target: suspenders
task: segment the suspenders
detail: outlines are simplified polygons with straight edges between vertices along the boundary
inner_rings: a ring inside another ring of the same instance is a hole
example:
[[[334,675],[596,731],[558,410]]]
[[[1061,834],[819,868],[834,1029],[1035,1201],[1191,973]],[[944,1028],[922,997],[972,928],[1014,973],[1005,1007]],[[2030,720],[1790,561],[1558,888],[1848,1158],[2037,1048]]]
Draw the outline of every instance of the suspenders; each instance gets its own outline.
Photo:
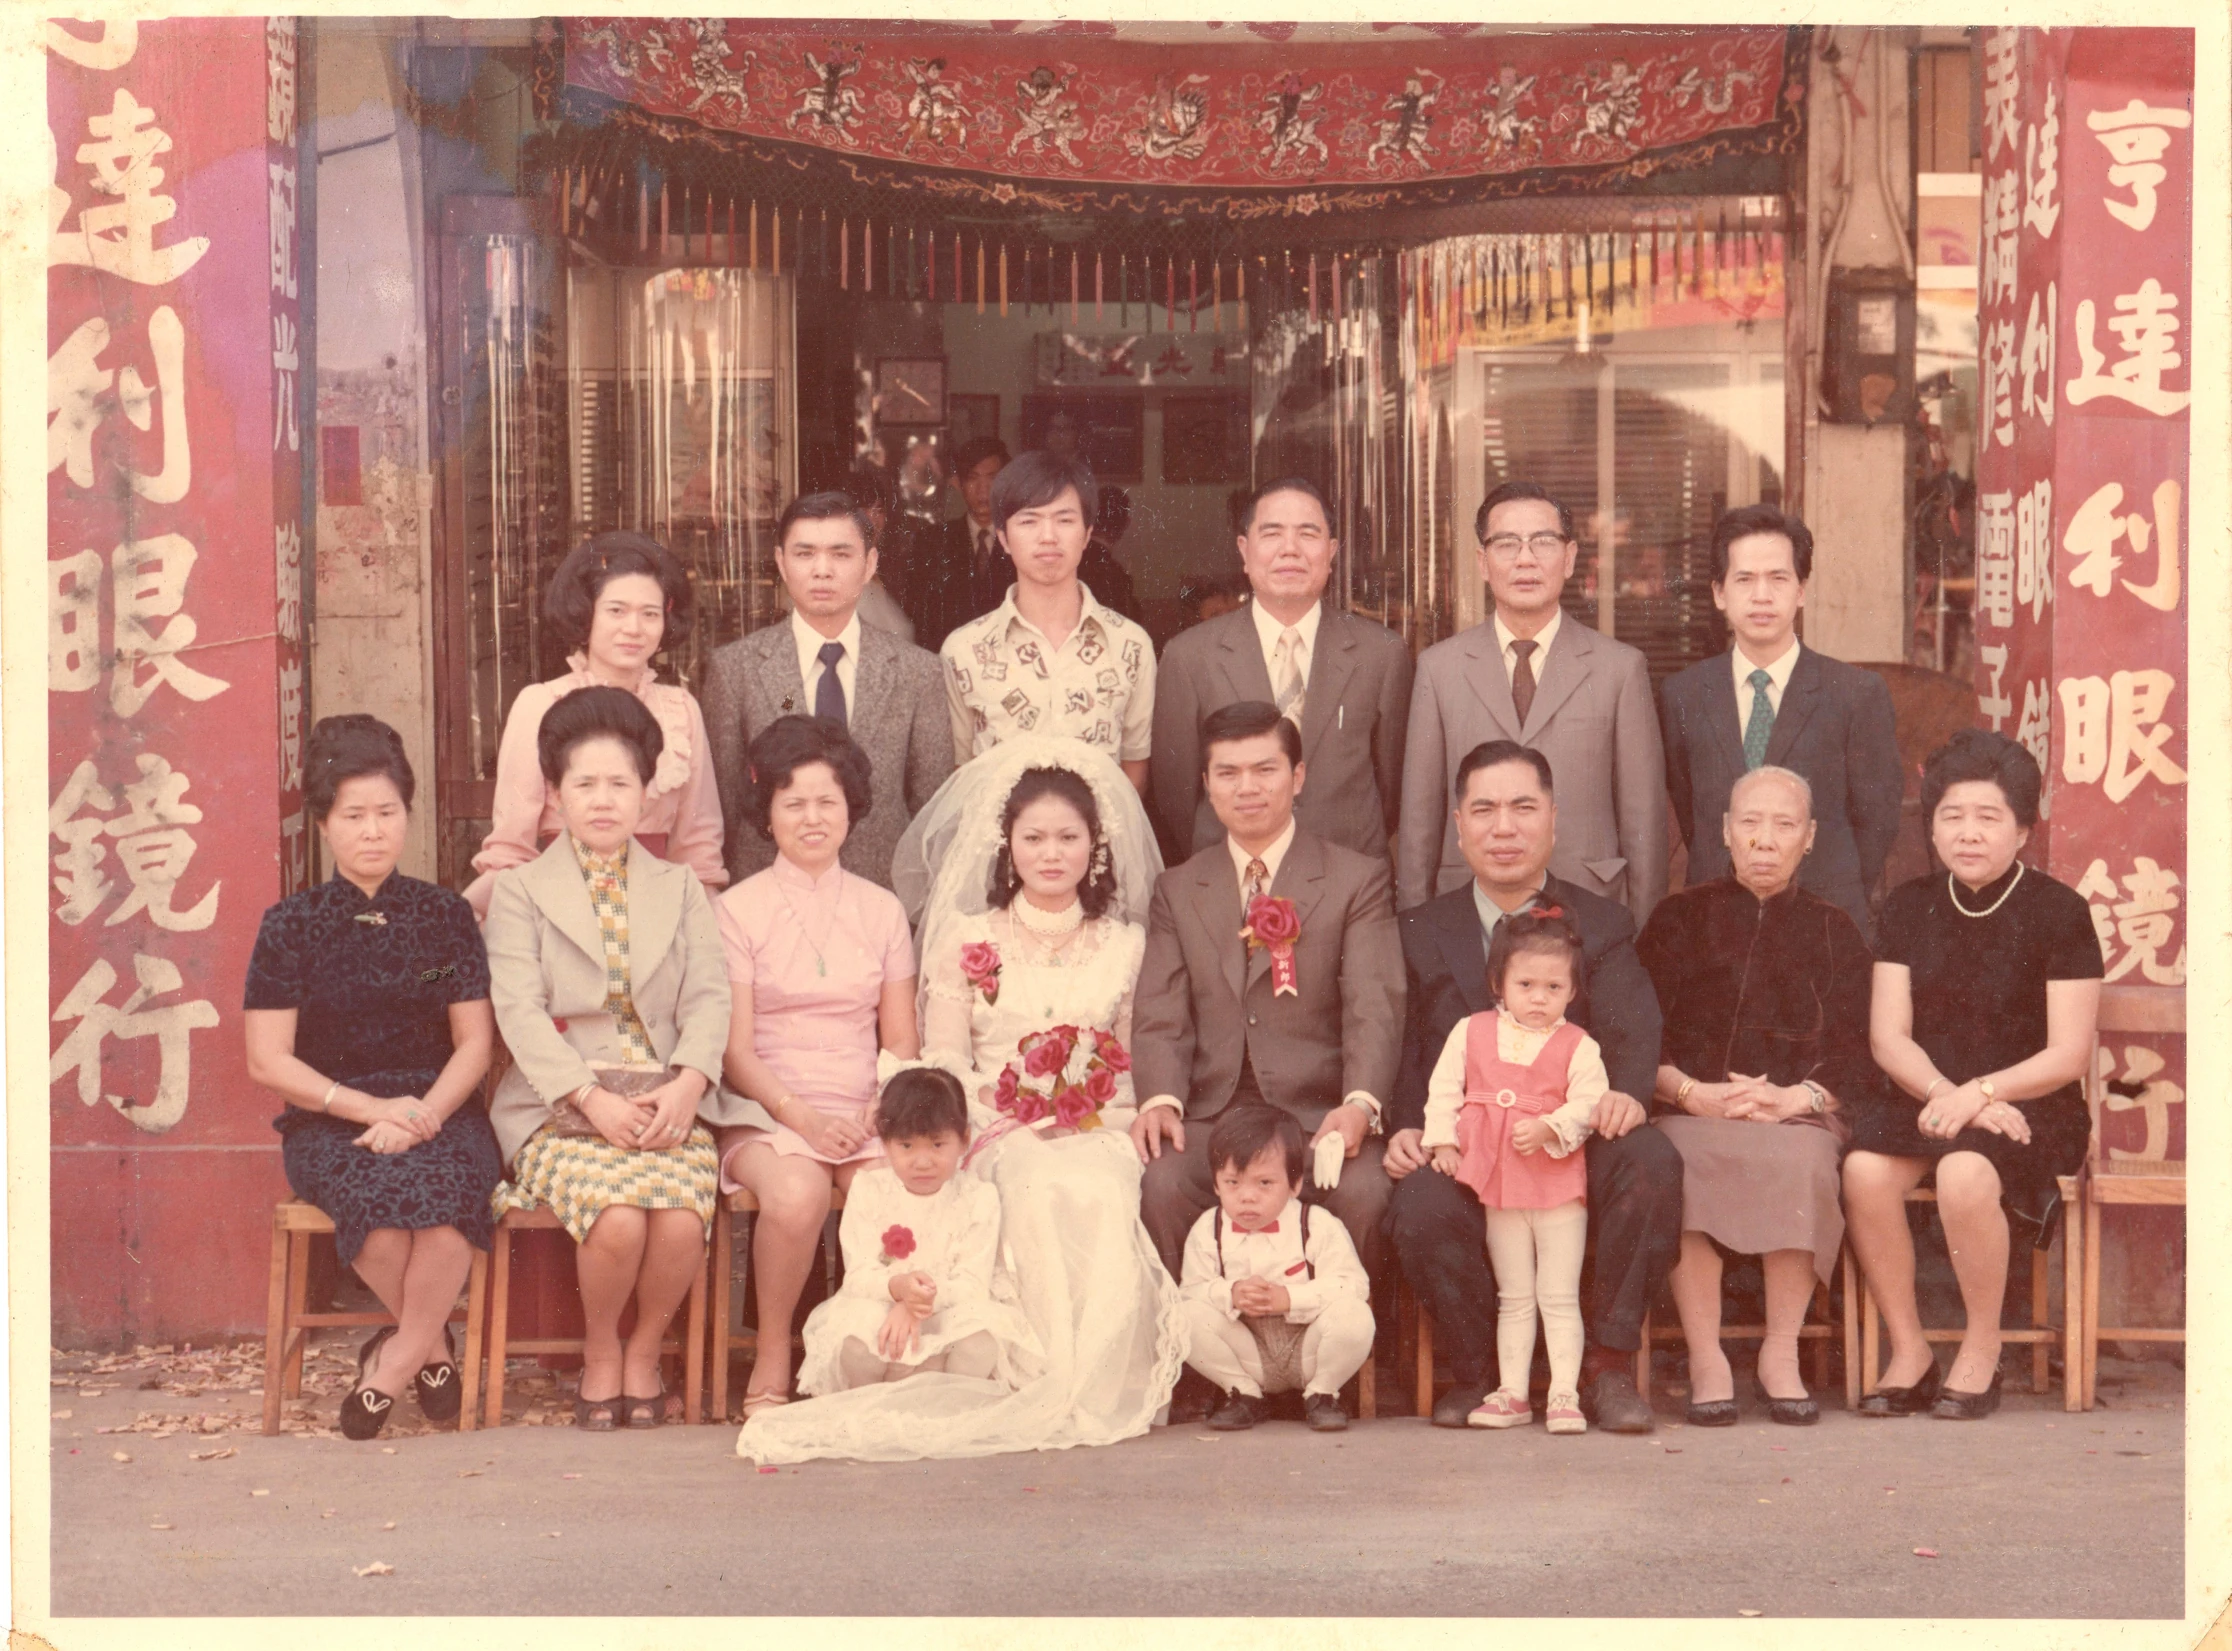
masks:
[[[1310,1231],[1310,1218],[1314,1207],[1305,1202],[1301,1204],[1300,1231],[1301,1231],[1305,1277],[1314,1281],[1314,1265],[1307,1254]],[[1226,1276],[1222,1250],[1223,1224],[1221,1204],[1213,1212],[1213,1237],[1219,1278]]]

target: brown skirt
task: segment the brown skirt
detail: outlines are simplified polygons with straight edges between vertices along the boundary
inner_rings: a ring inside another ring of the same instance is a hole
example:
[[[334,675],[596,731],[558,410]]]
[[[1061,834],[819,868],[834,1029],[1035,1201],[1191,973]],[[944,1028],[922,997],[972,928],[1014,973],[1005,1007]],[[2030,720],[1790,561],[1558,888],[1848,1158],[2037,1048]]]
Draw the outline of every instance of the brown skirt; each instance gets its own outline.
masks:
[[[1702,1231],[1732,1252],[1751,1256],[1792,1248],[1812,1251],[1817,1275],[1825,1284],[1832,1278],[1845,1227],[1840,1201],[1839,1142],[1826,1128],[1801,1123],[1770,1124],[1682,1115],[1655,1120],[1681,1153],[1684,1167],[1684,1230]]]

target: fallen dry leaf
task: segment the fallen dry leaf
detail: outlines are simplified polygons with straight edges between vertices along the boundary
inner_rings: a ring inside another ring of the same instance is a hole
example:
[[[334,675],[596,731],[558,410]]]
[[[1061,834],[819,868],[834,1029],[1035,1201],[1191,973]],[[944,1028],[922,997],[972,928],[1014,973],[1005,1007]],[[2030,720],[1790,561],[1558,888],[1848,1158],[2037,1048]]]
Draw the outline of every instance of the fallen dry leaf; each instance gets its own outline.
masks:
[[[1761,1616],[1762,1612],[1756,1609],[1739,1609],[1738,1614],[1743,1617],[1754,1618]]]
[[[363,1578],[373,1576],[385,1576],[394,1574],[394,1567],[384,1562],[377,1561],[360,1568],[352,1568],[356,1577]]]
[[[252,1497],[267,1497],[271,1494],[268,1489],[258,1488],[251,1491]]]
[[[457,1477],[461,1478],[482,1476],[483,1470],[479,1469],[459,1470]]]
[[[112,1459],[119,1463],[128,1463],[133,1460],[129,1453],[120,1450],[112,1452]]]
[[[1930,1547],[1916,1547],[1913,1551],[1914,1556],[1930,1559],[1935,1559],[1939,1557],[1938,1550]]]
[[[383,1531],[394,1531],[397,1527],[397,1523],[391,1520],[384,1523],[382,1527]]]
[[[563,1533],[554,1530],[543,1533],[546,1538],[559,1538]]]
[[[204,1451],[189,1452],[189,1459],[199,1461],[227,1459],[237,1455],[237,1449],[233,1447],[223,1447]]]
[[[73,1410],[66,1408],[55,1410],[52,1414],[52,1419],[56,1421],[65,1421],[73,1418]]]
[[[336,1510],[328,1509],[321,1512],[320,1517],[324,1519],[330,1519],[334,1517]]]
[[[151,1524],[150,1529],[158,1531],[168,1531],[175,1528],[171,1523],[156,1522]]]
[[[382,1447],[382,1452],[386,1454],[396,1454],[396,1449],[392,1446],[387,1447]]]
[[[756,1471],[761,1474],[776,1474],[780,1472],[780,1468],[773,1466],[761,1466]]]
[[[102,1397],[107,1390],[98,1388],[79,1388],[78,1397],[90,1399]]]

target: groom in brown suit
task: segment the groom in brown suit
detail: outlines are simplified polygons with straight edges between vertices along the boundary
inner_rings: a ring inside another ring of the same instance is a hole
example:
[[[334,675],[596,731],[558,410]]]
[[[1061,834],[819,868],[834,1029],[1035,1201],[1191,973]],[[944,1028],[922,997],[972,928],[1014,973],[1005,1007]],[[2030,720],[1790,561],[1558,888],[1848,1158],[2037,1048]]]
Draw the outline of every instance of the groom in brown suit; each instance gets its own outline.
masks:
[[[1303,1194],[1344,1221],[1368,1270],[1374,1263],[1391,1186],[1383,1170],[1379,1120],[1399,1066],[1405,1006],[1405,971],[1386,864],[1296,828],[1293,805],[1305,782],[1297,728],[1269,702],[1241,701],[1210,714],[1201,728],[1205,787],[1227,836],[1156,880],[1133,1020],[1134,1081],[1143,1102],[1131,1133],[1145,1162],[1141,1218],[1175,1278],[1191,1224],[1216,1200],[1207,1146],[1212,1122],[1236,1102],[1262,1101],[1292,1113],[1313,1140],[1339,1135],[1346,1155],[1337,1187],[1321,1191],[1307,1175]],[[1293,989],[1280,991],[1271,952],[1242,940],[1249,889],[1290,902],[1300,929],[1293,942]]]

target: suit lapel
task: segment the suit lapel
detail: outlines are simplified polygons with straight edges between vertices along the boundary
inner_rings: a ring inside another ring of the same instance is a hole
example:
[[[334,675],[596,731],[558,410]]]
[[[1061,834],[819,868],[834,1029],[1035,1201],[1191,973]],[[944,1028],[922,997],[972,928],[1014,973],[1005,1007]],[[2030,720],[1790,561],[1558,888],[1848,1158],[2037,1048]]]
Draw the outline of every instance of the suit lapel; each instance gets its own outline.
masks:
[[[1719,656],[1720,669],[1709,669],[1705,689],[1706,720],[1711,724],[1712,736],[1724,747],[1724,755],[1732,765],[1731,772],[1740,775],[1746,771],[1747,763],[1743,747],[1743,733],[1734,682],[1734,666],[1730,655]]]
[[[1786,686],[1772,729],[1765,761],[1771,765],[1781,765],[1816,708],[1822,674],[1818,654],[1803,647]]]
[[[1322,847],[1314,836],[1298,830],[1272,883],[1270,894],[1293,902],[1298,924],[1306,925],[1310,915],[1324,894],[1327,869]],[[1247,956],[1246,983],[1249,990],[1270,971],[1270,957],[1267,948],[1249,948]]]
[[[685,868],[660,860],[638,843],[631,847],[628,884],[628,948],[635,985],[639,985],[672,946],[679,924],[682,902],[681,878],[694,875]]]
[[[1437,941],[1467,1011],[1477,1013],[1489,1007],[1485,973],[1485,938],[1469,884],[1441,900],[1436,923]]]
[[[601,972],[605,963],[602,932],[591,903],[587,887],[567,834],[562,829],[555,841],[536,860],[523,869],[521,875],[540,910]]]
[[[1595,650],[1595,633],[1565,614],[1551,646],[1521,737],[1533,740],[1558,708],[1577,690],[1588,674],[1590,656]]]
[[[1503,737],[1517,741],[1522,735],[1493,622],[1484,621],[1462,634],[1463,652],[1466,659],[1464,676]]]
[[[1222,627],[1218,637],[1218,656],[1227,696],[1214,704],[1204,701],[1208,708],[1248,700],[1273,701],[1274,695],[1255,626],[1252,607],[1244,607],[1215,622]]]
[[[1244,997],[1246,983],[1244,945],[1237,937],[1244,924],[1237,879],[1227,847],[1221,842],[1197,856],[1192,868],[1199,894],[1191,909],[1195,920],[1206,925],[1227,985],[1236,1004]]]
[[[1356,641],[1347,617],[1322,610],[1319,631],[1306,685],[1302,734],[1305,762],[1312,759],[1340,703],[1342,695],[1355,668]]]
[[[890,709],[888,687],[892,655],[888,637],[863,623],[852,701],[848,708],[850,726],[857,735],[879,724]]]
[[[768,638],[757,664],[763,686],[778,709],[778,714],[811,714],[804,702],[804,685],[798,662],[796,648],[788,615],[757,633]]]

